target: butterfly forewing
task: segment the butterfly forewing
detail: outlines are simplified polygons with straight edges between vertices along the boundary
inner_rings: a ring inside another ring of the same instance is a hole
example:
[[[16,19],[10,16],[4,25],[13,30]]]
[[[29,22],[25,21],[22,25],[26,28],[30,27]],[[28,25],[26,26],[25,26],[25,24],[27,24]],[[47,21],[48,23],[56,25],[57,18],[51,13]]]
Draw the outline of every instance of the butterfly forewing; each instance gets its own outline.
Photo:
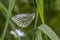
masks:
[[[17,15],[12,17],[12,20],[20,27],[26,27],[31,23],[35,16],[34,14],[19,14]]]

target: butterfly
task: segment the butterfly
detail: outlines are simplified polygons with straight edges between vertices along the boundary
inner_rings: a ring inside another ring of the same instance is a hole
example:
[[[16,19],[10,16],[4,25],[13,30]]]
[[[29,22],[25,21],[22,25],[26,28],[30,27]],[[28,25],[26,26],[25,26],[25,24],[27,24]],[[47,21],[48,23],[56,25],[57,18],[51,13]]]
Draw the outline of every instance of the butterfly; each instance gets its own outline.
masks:
[[[21,13],[23,14],[19,14],[12,17],[13,22],[15,23],[20,27],[26,27],[33,21],[35,17],[35,13],[30,14],[26,13]]]

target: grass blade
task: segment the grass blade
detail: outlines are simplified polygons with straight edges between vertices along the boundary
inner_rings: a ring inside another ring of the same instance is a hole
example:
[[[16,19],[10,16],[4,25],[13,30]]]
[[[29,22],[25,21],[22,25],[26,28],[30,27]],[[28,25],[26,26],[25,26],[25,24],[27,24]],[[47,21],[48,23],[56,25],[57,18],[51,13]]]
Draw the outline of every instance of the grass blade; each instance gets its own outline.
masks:
[[[0,1],[0,8],[1,10],[6,12],[7,14],[7,9]]]
[[[36,30],[36,35],[35,40],[44,40],[42,38],[42,34],[40,30]]]
[[[42,24],[44,24],[44,20],[43,11],[43,0],[36,0],[37,6],[37,12],[36,12],[38,16],[38,12],[40,15],[40,19],[41,17]],[[37,31],[36,35],[37,35],[36,39],[34,40],[42,40],[42,35],[41,31]],[[35,17],[38,19],[37,17],[39,16]],[[36,30],[36,27],[35,28]]]
[[[5,35],[7,30],[8,25],[11,15],[12,10],[15,3],[15,0],[9,0],[9,7],[7,12],[7,16],[6,19],[7,17],[5,27],[3,32],[2,35],[2,40],[4,40]]]
[[[44,24],[42,24],[42,25],[38,27],[38,29],[45,33],[51,40],[60,40],[58,36],[56,34],[48,25]]]
[[[37,0],[37,11],[39,12],[42,23],[44,24],[44,16],[43,11],[44,13],[43,8],[43,0]]]
[[[2,10],[2,12],[5,18],[6,18],[7,9],[0,1],[0,10]],[[14,25],[11,21],[10,19],[9,23],[12,29],[15,30],[16,29]],[[4,10],[4,11],[3,12],[3,10]]]

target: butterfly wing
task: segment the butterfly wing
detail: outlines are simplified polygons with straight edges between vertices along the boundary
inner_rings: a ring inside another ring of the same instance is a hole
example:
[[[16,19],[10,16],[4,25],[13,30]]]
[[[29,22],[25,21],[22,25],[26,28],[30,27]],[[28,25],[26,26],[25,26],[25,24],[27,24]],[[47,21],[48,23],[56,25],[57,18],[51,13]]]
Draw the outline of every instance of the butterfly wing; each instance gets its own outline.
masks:
[[[20,27],[25,27],[29,25],[32,21],[33,20],[35,15],[33,14],[19,14],[13,17],[12,18],[13,21]]]

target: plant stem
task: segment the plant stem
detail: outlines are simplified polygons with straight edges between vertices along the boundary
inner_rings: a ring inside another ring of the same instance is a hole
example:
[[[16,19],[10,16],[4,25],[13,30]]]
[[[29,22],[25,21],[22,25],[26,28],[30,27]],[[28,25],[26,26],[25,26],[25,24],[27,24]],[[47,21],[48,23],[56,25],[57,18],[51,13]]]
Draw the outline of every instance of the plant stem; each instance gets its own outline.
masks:
[[[39,11],[38,9],[39,12],[42,24],[46,23],[44,21],[44,12],[43,14],[44,10],[43,12],[44,9],[43,4],[43,0],[38,1],[41,3],[37,5],[41,5],[39,7]]]
[[[4,17],[6,18],[7,9],[6,8],[1,2],[0,5],[1,8],[0,8],[3,13]],[[16,29],[14,25],[10,19],[9,23],[12,29],[15,30],[16,30]],[[4,32],[4,35],[2,37],[1,39],[3,40],[3,38],[5,34],[5,30]],[[18,40],[20,40],[22,39],[18,37]],[[4,11],[3,12],[3,10],[4,10]],[[6,28],[5,29],[6,31]]]
[[[35,1],[37,2],[37,8],[38,10],[37,11],[39,12],[42,24],[45,24],[44,19],[44,12],[43,14],[44,10],[43,12],[44,9],[43,4],[43,0],[39,0]],[[45,34],[46,40],[48,40],[47,36]]]
[[[8,24],[10,20],[12,10],[15,3],[15,0],[10,0],[9,3],[9,10],[8,8],[6,19],[7,17],[5,27],[3,32],[2,35],[2,40],[4,40],[5,35],[8,27]]]
[[[3,13],[3,10],[6,14],[7,13],[7,9],[0,1],[0,8]]]
[[[35,31],[37,28],[36,29],[37,25],[38,17],[38,13],[34,14],[36,15],[35,25],[34,28],[34,32],[33,39],[31,40],[35,40]]]
[[[7,9],[0,1],[0,8],[5,18],[6,18]],[[12,29],[15,30],[16,29],[14,25],[11,21],[10,19],[9,23]],[[4,10],[4,11],[3,12],[3,10]]]
[[[37,4],[37,10],[36,10],[36,21],[35,21],[35,26],[34,27],[35,27],[35,31],[37,29],[38,14],[40,10],[39,10],[39,7],[40,7],[40,0],[36,0],[36,4]],[[40,30],[40,38],[38,37],[38,38],[35,38],[35,40],[38,40],[41,39],[42,40],[42,34]],[[38,31],[37,32],[38,32]],[[37,33],[36,33],[37,34]],[[38,35],[37,36],[38,36]]]
[[[8,26],[8,22],[9,20],[7,18],[4,30],[2,34],[2,40],[4,40],[4,39],[6,32]]]
[[[44,10],[44,7],[43,7],[43,0],[40,0],[40,6],[39,7],[41,8],[38,10],[40,15],[40,18],[41,18],[42,24],[45,24],[45,21],[44,21],[44,11],[43,11]],[[46,40],[48,40],[47,35],[45,35]],[[40,10],[40,11],[39,10]]]

